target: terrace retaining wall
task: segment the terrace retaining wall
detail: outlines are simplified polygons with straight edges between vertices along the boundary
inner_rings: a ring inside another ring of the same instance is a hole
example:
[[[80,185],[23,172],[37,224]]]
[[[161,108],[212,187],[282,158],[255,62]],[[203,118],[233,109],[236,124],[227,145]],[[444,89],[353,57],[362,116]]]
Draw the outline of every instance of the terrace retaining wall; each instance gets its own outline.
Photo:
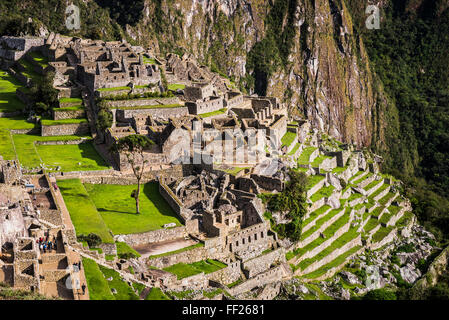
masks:
[[[71,135],[85,135],[89,134],[90,130],[89,125],[88,123],[77,123],[75,124],[50,125],[42,125],[42,136],[50,136]]]

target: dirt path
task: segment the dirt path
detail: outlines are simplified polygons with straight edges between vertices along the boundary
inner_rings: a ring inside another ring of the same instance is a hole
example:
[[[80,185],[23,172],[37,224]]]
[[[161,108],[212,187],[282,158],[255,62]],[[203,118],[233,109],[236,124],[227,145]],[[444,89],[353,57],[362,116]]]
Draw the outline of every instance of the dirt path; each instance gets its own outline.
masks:
[[[152,255],[156,255],[177,250],[196,244],[197,242],[191,239],[187,240],[180,238],[182,239],[177,239],[163,242],[155,243],[144,244],[133,247],[139,253],[145,258]]]

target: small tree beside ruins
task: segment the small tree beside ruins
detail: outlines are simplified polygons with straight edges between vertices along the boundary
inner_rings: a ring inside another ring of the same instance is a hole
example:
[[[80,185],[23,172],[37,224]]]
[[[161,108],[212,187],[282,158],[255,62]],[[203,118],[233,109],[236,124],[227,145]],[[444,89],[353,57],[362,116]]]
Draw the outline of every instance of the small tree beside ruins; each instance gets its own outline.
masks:
[[[135,198],[136,204],[136,213],[140,214],[139,198],[140,192],[140,188],[141,180],[143,176],[145,164],[148,162],[144,157],[144,151],[151,145],[155,143],[147,137],[142,135],[135,134],[121,138],[117,142],[113,147],[114,150],[125,155],[126,158],[131,167],[134,174],[137,180],[137,190],[132,191],[131,197]]]

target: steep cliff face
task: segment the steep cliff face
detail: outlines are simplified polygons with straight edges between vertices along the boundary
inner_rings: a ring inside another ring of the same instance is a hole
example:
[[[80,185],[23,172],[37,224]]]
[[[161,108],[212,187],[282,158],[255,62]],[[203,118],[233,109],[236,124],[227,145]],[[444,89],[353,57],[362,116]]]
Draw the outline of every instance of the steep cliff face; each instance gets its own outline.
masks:
[[[196,55],[199,60],[224,74],[249,91],[278,97],[290,106],[291,112],[301,114],[309,119],[313,125],[340,140],[362,146],[370,146],[374,134],[377,140],[383,140],[382,130],[376,127],[382,123],[375,91],[372,87],[372,77],[368,59],[361,40],[355,37],[350,14],[343,0],[275,0],[146,0],[143,19],[134,27],[127,27],[128,34],[136,41],[147,44],[162,52],[179,47]],[[248,56],[267,36],[269,32],[275,33],[273,44],[278,45],[271,57],[270,49],[261,49],[256,59],[266,59],[270,72],[260,71],[248,64]]]

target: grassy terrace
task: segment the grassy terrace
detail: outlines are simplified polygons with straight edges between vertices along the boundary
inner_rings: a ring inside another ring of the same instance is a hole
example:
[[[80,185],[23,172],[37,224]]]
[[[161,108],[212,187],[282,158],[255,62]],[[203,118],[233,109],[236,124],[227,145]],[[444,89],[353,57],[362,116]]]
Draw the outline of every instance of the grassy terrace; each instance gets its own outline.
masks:
[[[334,209],[330,211],[324,216],[320,218],[316,221],[315,225],[313,226],[302,234],[301,236],[301,240],[303,240],[307,238],[315,232],[326,222],[332,218],[343,210],[343,208],[337,208],[339,209]]]
[[[157,183],[153,182],[143,185],[141,191],[140,204],[141,214],[135,214],[135,200],[130,197],[132,191],[136,189],[137,185],[104,185],[86,184],[84,185],[90,198],[96,206],[97,210],[109,229],[115,234],[123,234],[140,233],[154,230],[162,228],[164,224],[170,223],[174,222],[177,226],[181,225],[179,218],[162,196],[160,195]]]
[[[306,165],[309,164],[309,161],[311,154],[318,148],[314,147],[305,147],[298,159],[298,164],[302,165]]]
[[[333,169],[332,172],[332,173],[337,174],[339,174],[345,171],[348,167],[337,167]]]
[[[56,120],[46,119],[42,119],[40,123],[44,126],[52,126],[68,124],[76,124],[87,123],[87,120],[85,119],[68,119]]]
[[[293,143],[296,138],[296,133],[288,131],[287,131],[281,139],[282,146],[289,146]]]
[[[298,268],[298,267],[302,270],[306,269],[307,267],[313,263],[322,259],[331,253],[335,250],[342,247],[343,246],[347,243],[354,239],[359,235],[357,231],[357,228],[352,228],[337,239],[329,246],[323,250],[318,253],[318,254],[311,258],[306,259],[300,262],[296,267]]]
[[[189,264],[181,263],[176,264],[166,268],[164,270],[174,274],[177,276],[178,280],[198,274],[202,272],[206,274],[211,273],[217,271],[226,267],[226,264],[220,262],[215,260],[208,259],[206,260],[200,261]]]
[[[372,242],[379,242],[383,240],[394,228],[394,226],[391,226],[387,227],[381,227],[372,237]]]
[[[24,71],[20,71],[22,74],[28,78],[30,78],[34,83],[38,83],[42,82],[43,76],[40,74],[34,71],[34,67],[30,62],[23,58],[18,61],[18,62],[24,69]]]
[[[95,89],[98,91],[101,92],[115,91],[126,90],[131,90],[131,87],[126,86],[122,86],[120,87],[104,88]]]
[[[32,129],[36,126],[34,124],[26,122],[24,119],[16,117],[17,118],[0,118],[0,154],[6,159],[16,159],[16,154],[14,148],[12,137],[9,131],[10,130]]]
[[[370,218],[370,219],[364,227],[364,231],[367,233],[368,233],[372,230],[379,224],[379,220],[378,220],[375,218]]]
[[[86,108],[82,105],[76,105],[74,106],[66,107],[54,108],[53,111],[55,112],[72,111],[84,110]]]
[[[46,165],[56,166],[60,166],[62,172],[79,171],[104,170],[111,169],[99,154],[98,154],[93,145],[92,142],[88,142],[76,145],[37,145],[36,147],[37,153]],[[28,164],[28,159],[25,159],[26,155],[22,154],[24,150],[19,150],[19,158],[23,164]],[[34,167],[38,163],[29,163],[29,167]],[[15,142],[21,136],[17,135],[13,137]]]
[[[327,264],[316,270],[306,275],[304,275],[304,278],[311,279],[317,278],[324,275],[327,272],[332,269],[339,266],[345,262],[348,257],[360,250],[361,246],[359,245],[358,245],[342,254]]]
[[[382,205],[384,205],[391,199],[395,196],[395,193],[391,192],[388,192],[385,196],[380,199],[379,200],[378,202]]]
[[[16,89],[23,87],[15,78],[5,71],[0,71],[0,112],[12,112],[23,109],[25,105],[18,99],[15,93]]]
[[[369,189],[373,188],[379,184],[383,182],[383,180],[381,179],[379,180],[374,180],[362,189],[364,189],[366,191],[371,190]]]
[[[324,205],[314,211],[310,213],[309,217],[303,221],[302,226],[303,224],[303,227],[307,225],[311,222],[317,217],[329,210],[332,208],[328,205]]]
[[[312,188],[314,186],[320,182],[325,179],[325,176],[317,175],[310,175],[312,176],[308,176],[308,182],[306,188],[308,190]]]
[[[139,298],[136,294],[131,286],[130,286],[123,280],[118,272],[112,269],[107,268],[97,264],[92,259],[83,258],[83,265],[90,297],[91,300],[139,300]],[[112,294],[112,287],[118,292],[116,294]],[[111,281],[105,280],[112,277]]]
[[[247,169],[249,169],[249,167],[234,167],[234,168],[223,170],[225,172],[229,174],[234,176],[238,174],[241,171]]]
[[[413,213],[409,211],[406,211],[403,216],[397,221],[396,226],[399,227],[405,227],[410,220],[412,219],[413,215]]]
[[[164,294],[160,288],[154,287],[150,289],[150,291],[145,300],[172,300]]]
[[[321,155],[316,158],[315,158],[313,162],[311,163],[312,167],[317,167],[326,159],[330,159],[333,157],[322,155]]]
[[[166,89],[170,90],[175,91],[179,89],[181,90],[185,89],[185,85],[183,84],[168,84],[168,88]]]
[[[31,58],[43,68],[46,69],[44,68],[48,67],[48,59],[39,52],[37,51],[33,51],[28,53]]]
[[[202,118],[206,118],[208,117],[215,116],[225,114],[227,110],[226,108],[224,108],[214,111],[206,113],[200,114],[198,115]]]
[[[373,193],[368,197],[370,198],[375,198],[377,196],[390,186],[390,185],[384,183],[381,187],[380,187]]]
[[[359,198],[363,197],[363,195],[359,193],[358,193],[354,192],[356,193],[351,194],[348,199],[349,203],[350,202]]]
[[[327,197],[331,196],[335,188],[331,185],[327,186],[324,186],[311,196],[310,200],[313,202],[315,202],[325,197]]]
[[[345,214],[323,231],[324,237],[319,237],[305,246],[306,247],[301,248],[294,253],[297,255],[302,255],[307,252],[317,247],[330,238],[342,227],[347,223],[349,222],[350,215],[349,212],[345,212]]]
[[[361,175],[365,173],[365,171],[358,171],[357,173],[352,176],[349,180],[349,182],[353,183],[351,182],[358,179],[362,176]]]
[[[354,185],[357,185],[361,183],[363,181],[371,177],[372,175],[373,177],[373,173],[369,172],[369,173],[359,179],[355,180],[356,181],[350,182]]]
[[[65,103],[82,104],[83,102],[84,101],[80,98],[60,98],[59,101],[61,103]]]
[[[295,147],[287,154],[290,155],[294,155],[297,151],[299,148],[301,144],[300,143],[296,143]]]
[[[83,185],[79,179],[70,179],[66,180],[58,180],[58,185],[76,230],[77,235],[83,234],[85,235],[92,233],[99,235],[103,242],[109,243],[113,243],[113,239],[103,219],[96,209],[95,205]]]

